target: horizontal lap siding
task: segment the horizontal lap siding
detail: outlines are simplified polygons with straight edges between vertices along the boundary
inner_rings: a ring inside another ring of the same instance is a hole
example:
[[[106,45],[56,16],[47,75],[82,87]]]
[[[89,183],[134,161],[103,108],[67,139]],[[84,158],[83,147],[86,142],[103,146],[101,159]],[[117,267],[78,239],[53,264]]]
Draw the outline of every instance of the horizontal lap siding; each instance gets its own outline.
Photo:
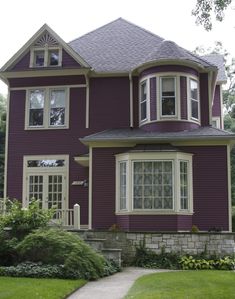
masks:
[[[180,131],[196,129],[199,128],[199,125],[195,123],[180,121],[161,121],[163,122],[148,123],[140,127],[144,130],[147,131],[166,132],[176,132]]]
[[[122,77],[118,78],[90,78],[90,129],[98,131],[114,128],[118,128],[129,127],[130,123],[130,97],[129,99],[130,90],[129,77]]]
[[[216,116],[220,117],[221,115],[221,106],[220,91],[220,87],[221,86],[217,85],[215,91],[213,104],[212,109],[212,116]]]
[[[199,86],[200,96],[200,105],[201,125],[204,126],[208,126],[209,124],[209,100],[208,81],[208,74],[206,73],[201,73],[200,76],[200,82]]]
[[[115,154],[126,151],[128,149],[119,148],[121,149],[105,148],[93,148],[92,169],[92,217],[93,215],[92,224],[93,229],[107,229],[118,222],[116,220],[115,209]]]
[[[62,67],[65,68],[79,68],[82,66],[73,58],[64,50],[62,52]]]
[[[227,150],[226,146],[204,146],[200,147],[182,147],[185,151],[194,153],[193,160],[193,189],[194,207],[193,224],[198,226],[199,230],[208,230],[215,227],[220,228],[224,230],[228,230],[228,199],[227,166]]]
[[[198,76],[198,72],[194,69],[186,66],[172,65],[161,65],[163,66],[158,66],[152,67],[143,71],[140,75],[140,77],[143,77],[151,74],[163,72],[182,72],[190,74],[196,76]]]
[[[157,101],[157,97],[156,82],[156,77],[152,78],[150,78],[150,120],[153,121],[151,120],[156,120],[157,118],[157,109],[156,105]]]
[[[88,168],[83,167],[74,162],[73,157],[87,152],[88,150],[78,139],[90,133],[85,127],[85,107],[86,102],[85,95],[85,88],[74,88],[70,90],[70,129],[62,130],[24,130],[25,91],[12,91],[10,101],[10,117],[9,136],[8,159],[8,182],[7,189],[9,197],[20,199],[22,198],[23,168],[23,155],[69,155],[70,159],[70,163],[69,184],[68,183],[70,202],[70,208],[76,203],[81,204],[81,220],[82,224],[88,224],[88,209],[87,205],[88,193],[88,188],[81,186],[70,186],[74,180],[81,180],[88,179]]]
[[[180,77],[180,97],[181,113],[181,119],[186,119],[188,118],[187,99],[187,78],[185,77]]]

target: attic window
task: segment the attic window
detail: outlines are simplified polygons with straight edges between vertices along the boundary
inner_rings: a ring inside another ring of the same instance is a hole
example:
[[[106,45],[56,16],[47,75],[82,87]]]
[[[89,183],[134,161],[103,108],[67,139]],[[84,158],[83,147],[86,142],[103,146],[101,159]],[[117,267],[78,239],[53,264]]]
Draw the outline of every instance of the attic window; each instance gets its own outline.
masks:
[[[50,47],[46,46],[43,48],[35,48],[31,49],[30,66],[31,67],[39,68],[40,67],[54,67],[61,66],[62,60],[62,49],[57,47]]]

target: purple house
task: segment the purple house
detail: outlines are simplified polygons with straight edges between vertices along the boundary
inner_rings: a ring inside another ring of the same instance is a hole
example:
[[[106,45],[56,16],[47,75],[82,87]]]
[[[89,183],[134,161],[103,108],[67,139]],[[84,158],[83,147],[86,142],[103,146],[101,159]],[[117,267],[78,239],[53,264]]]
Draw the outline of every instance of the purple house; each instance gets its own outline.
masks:
[[[26,208],[32,197],[40,200],[41,208],[57,207],[59,215],[69,223],[73,221],[73,205],[80,204],[81,228],[106,230],[116,223],[125,231],[190,231],[194,224],[203,232],[217,227],[223,231],[231,231],[230,190],[230,145],[235,140],[235,136],[223,130],[221,85],[226,82],[222,57],[217,55],[200,57],[180,47],[176,44],[120,18],[69,43],[65,43],[52,29],[45,25],[1,68],[0,75],[9,87],[5,190],[5,196],[21,199]]]

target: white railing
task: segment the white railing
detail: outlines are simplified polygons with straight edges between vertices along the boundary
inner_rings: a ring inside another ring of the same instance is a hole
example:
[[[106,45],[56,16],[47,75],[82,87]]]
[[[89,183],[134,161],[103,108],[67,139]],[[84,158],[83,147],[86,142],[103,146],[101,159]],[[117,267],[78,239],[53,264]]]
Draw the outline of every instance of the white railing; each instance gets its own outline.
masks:
[[[59,224],[65,227],[73,228],[76,229],[80,229],[80,206],[77,204],[75,204],[73,208],[74,209],[65,209],[67,210],[58,209],[56,210],[52,220],[52,224]]]

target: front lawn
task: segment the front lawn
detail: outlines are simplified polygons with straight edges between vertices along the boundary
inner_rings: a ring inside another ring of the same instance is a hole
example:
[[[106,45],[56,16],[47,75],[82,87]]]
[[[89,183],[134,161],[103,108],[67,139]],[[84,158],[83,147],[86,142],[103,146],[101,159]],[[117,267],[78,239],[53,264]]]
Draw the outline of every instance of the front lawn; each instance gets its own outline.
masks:
[[[205,298],[208,299],[228,299],[235,298],[235,273],[227,271],[214,271],[210,270],[208,271],[205,270],[201,271],[184,271],[152,274],[144,276],[138,279],[128,293],[125,299],[146,299],[187,299]]]
[[[24,278],[0,277],[0,299],[24,299],[28,298],[39,299],[63,299],[73,291],[78,288],[84,285],[87,282],[84,280],[80,280],[46,279]]]

